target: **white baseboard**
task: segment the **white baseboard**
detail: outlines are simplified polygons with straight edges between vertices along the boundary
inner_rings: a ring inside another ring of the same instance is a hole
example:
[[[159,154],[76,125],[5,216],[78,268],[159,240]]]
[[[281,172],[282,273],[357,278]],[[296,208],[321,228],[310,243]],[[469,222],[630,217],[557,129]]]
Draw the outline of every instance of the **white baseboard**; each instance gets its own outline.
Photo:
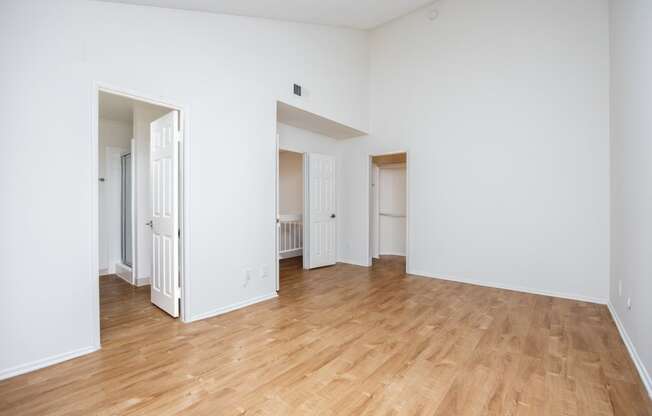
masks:
[[[644,384],[651,399],[652,399],[652,379],[647,369],[642,361],[623,324],[618,315],[614,306],[608,301],[607,306],[623,340]]]
[[[358,266],[366,267],[370,267],[371,266],[367,263],[362,263],[354,260],[346,259],[338,259],[337,262],[340,263],[348,264]]]
[[[139,287],[149,285],[151,284],[151,277],[145,277],[147,278],[142,278],[136,279],[136,286]]]
[[[540,295],[560,298],[607,305],[607,300],[602,298],[598,298],[575,294],[541,290],[523,287],[501,284],[493,282],[486,282],[469,279],[463,279],[445,276],[434,275],[430,273],[415,270],[411,270],[406,273],[413,275],[450,281],[486,287],[501,289]]]
[[[132,269],[129,267],[120,263],[115,265],[116,273],[114,273],[125,281],[130,284],[132,284]]]
[[[249,306],[253,304],[265,301],[279,296],[275,290],[274,292],[256,297],[240,302],[236,303],[223,307],[214,309],[207,312],[192,316],[188,322],[191,322],[209,318],[230,312],[239,309]]]
[[[95,346],[91,346],[52,356],[6,369],[0,370],[0,380],[2,380],[23,374],[66,361],[75,358],[97,351],[99,348]]]
[[[105,269],[100,269],[98,273],[100,277],[110,275],[108,268],[103,268]]]
[[[384,253],[380,253],[379,256],[386,256],[384,255],[397,256],[404,257],[407,255],[403,252],[404,253],[392,252],[382,252]]]
[[[303,255],[303,251],[302,249],[298,249],[288,252],[284,253],[280,253],[279,256],[280,259],[286,259],[290,258],[299,257]]]

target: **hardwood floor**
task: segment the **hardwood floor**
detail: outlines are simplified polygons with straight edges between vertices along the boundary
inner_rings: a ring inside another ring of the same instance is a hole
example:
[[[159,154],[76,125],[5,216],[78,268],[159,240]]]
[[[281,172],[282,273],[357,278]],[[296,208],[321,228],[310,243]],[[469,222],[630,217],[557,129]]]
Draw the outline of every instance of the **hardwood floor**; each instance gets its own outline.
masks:
[[[214,318],[185,325],[170,318],[149,303],[149,287],[133,288],[116,277],[101,279],[102,351],[48,368],[0,382],[0,415],[307,415],[569,415],[652,415],[652,407],[606,306],[404,275],[403,259],[387,257],[370,268],[344,265],[304,272],[296,259],[283,262],[280,297]]]

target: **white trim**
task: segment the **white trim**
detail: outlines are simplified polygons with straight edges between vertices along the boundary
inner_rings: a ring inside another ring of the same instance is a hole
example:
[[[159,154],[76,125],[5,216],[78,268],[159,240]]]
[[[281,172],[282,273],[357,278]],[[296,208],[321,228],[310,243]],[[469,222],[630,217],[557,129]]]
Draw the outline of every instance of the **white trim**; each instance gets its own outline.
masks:
[[[190,321],[192,322],[200,320],[206,319],[220,315],[239,309],[261,302],[272,299],[278,297],[276,290],[274,292],[263,295],[222,307],[210,310],[210,311],[193,316]]]
[[[100,348],[94,346],[87,347],[60,354],[58,354],[45,358],[16,366],[0,371],[0,380],[6,379],[33,371],[56,364],[94,352]]]
[[[405,167],[406,183],[406,192],[405,211],[406,215],[405,222],[406,220],[405,229],[405,263],[406,271],[410,269],[410,226],[410,220],[412,215],[410,212],[410,188],[411,184],[410,175],[410,170],[412,166],[410,162],[410,153],[407,151],[405,151],[406,157]]]
[[[369,267],[371,266],[366,263],[360,262],[354,260],[346,259],[339,259],[338,258],[337,263],[349,264],[350,265],[365,267]]]
[[[100,326],[100,311],[99,306],[100,302],[98,277],[99,263],[99,186],[98,182],[99,174],[99,93],[100,89],[98,83],[93,83],[90,96],[91,123],[90,140],[90,176],[89,180],[90,194],[90,216],[91,224],[89,236],[90,279],[90,285],[91,309],[90,313],[91,345],[96,349],[101,349]]]
[[[181,301],[180,318],[182,322],[191,322],[187,318],[190,314],[190,223],[188,209],[190,205],[190,143],[189,106],[176,104],[163,99],[155,98],[151,95],[144,94],[96,81],[93,81],[91,89],[91,156],[90,160],[91,166],[90,186],[91,190],[91,232],[90,236],[91,280],[91,310],[92,342],[99,350],[100,346],[100,326],[98,270],[99,268],[98,249],[98,181],[99,119],[99,95],[101,91],[168,108],[179,111],[180,117],[180,129],[182,133],[180,165],[182,172],[182,182],[180,186],[182,197],[181,219],[179,223],[181,231],[181,255],[179,261],[181,280]]]
[[[378,256],[384,256],[388,255],[393,256],[398,256],[405,257],[406,255],[406,253],[390,252],[383,252],[378,254],[380,255]]]
[[[133,272],[132,268],[121,263],[117,263],[115,266],[116,272],[115,274],[131,285],[133,285],[132,280]]]
[[[480,286],[484,287],[507,290],[526,293],[560,298],[606,305],[607,301],[606,299],[574,294],[550,291],[541,290],[492,282],[486,282],[469,279],[464,279],[455,277],[435,275],[431,273],[415,270],[408,270],[407,274],[419,277],[424,277]]]
[[[607,306],[616,325],[623,341],[626,346],[631,358],[637,369],[643,383],[647,390],[648,395],[652,400],[652,378],[647,370],[627,332],[614,307],[611,302],[607,302]]]
[[[287,252],[279,253],[279,259],[287,259],[302,256],[303,254],[303,250],[304,249],[301,248],[293,250]]]
[[[301,214],[279,214],[278,217],[281,222],[285,222],[302,221],[303,215]]]
[[[151,285],[151,277],[148,277],[144,278],[136,279],[136,281],[135,286],[138,287],[146,286],[147,285]]]
[[[133,286],[133,285],[130,279],[130,275],[129,278],[125,275],[124,275],[117,273],[116,272],[116,276],[120,277],[122,280],[129,284]]]

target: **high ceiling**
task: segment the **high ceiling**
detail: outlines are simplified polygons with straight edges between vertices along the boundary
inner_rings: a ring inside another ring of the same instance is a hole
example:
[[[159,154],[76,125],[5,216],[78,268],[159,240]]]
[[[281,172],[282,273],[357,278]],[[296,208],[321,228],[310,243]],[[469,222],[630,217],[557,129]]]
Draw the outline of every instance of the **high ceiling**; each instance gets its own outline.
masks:
[[[123,3],[210,12],[284,20],[298,22],[329,25],[360,29],[371,29],[404,15],[433,2],[433,0],[104,0]]]

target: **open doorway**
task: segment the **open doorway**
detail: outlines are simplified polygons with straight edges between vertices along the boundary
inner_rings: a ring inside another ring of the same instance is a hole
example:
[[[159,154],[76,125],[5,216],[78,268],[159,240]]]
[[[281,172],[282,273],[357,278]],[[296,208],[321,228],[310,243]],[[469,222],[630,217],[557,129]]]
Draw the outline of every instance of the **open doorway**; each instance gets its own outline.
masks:
[[[281,275],[288,276],[293,273],[298,276],[299,269],[308,270],[335,265],[337,260],[337,223],[339,219],[337,214],[338,160],[338,140],[360,136],[364,133],[321,116],[281,102],[277,102],[277,200],[275,218],[277,225],[276,229],[277,285],[279,291]],[[287,266],[285,274],[282,265]]]
[[[303,190],[304,188],[304,176],[303,171],[304,157],[301,153],[280,149],[279,152],[279,257],[282,259],[294,258],[303,256],[303,222],[304,200]]]
[[[146,316],[156,320],[166,316],[177,318],[182,312],[181,284],[183,249],[182,217],[183,211],[183,168],[182,113],[180,109],[107,89],[97,88],[97,102],[98,230],[97,234],[100,318],[100,331],[111,330],[112,322]]]
[[[369,159],[370,172],[369,201],[369,265],[385,256],[392,256],[405,263],[407,270],[408,242],[408,228],[407,205],[408,197],[407,152],[402,152],[379,155],[371,155]]]
[[[278,155],[278,201],[277,238],[279,265],[279,272],[303,267],[303,246],[304,233],[303,224],[304,202],[304,154],[279,148]],[[280,290],[280,282],[277,282],[277,290]]]

